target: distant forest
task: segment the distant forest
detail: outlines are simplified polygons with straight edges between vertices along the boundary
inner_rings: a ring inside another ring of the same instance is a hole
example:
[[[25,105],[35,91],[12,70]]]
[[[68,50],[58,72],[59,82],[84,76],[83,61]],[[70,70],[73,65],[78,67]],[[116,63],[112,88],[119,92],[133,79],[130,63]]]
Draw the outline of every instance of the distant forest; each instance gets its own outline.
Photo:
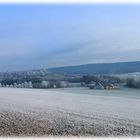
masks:
[[[91,88],[115,88],[115,87],[119,88],[119,84],[121,83],[125,83],[129,87],[140,88],[140,77],[139,75],[136,79],[134,78],[129,78],[124,81],[118,77],[111,76],[111,74],[127,73],[138,72],[140,71],[140,62],[124,62],[122,63],[118,63],[98,64],[93,64],[77,66],[62,67],[58,68],[44,69],[34,70],[24,71],[10,72],[6,72],[0,73],[0,86],[3,87],[27,88],[58,88],[71,87],[88,86]]]
[[[0,85],[1,87],[22,88],[59,88],[72,87],[76,87],[85,86],[94,82],[97,83],[99,83],[103,85],[107,85],[107,83],[114,84],[119,83],[121,82],[119,78],[105,75],[82,75],[84,76],[77,75],[59,74],[51,73],[46,70],[42,69],[40,70],[23,71],[15,72],[10,72],[0,73]]]
[[[81,74],[85,75],[86,74],[118,74],[125,73],[140,72],[140,61],[137,61],[133,62],[127,62],[111,63],[94,64],[90,64],[75,66],[61,67],[55,68],[51,68],[47,70],[50,72],[51,72],[63,74],[72,74],[76,75]]]

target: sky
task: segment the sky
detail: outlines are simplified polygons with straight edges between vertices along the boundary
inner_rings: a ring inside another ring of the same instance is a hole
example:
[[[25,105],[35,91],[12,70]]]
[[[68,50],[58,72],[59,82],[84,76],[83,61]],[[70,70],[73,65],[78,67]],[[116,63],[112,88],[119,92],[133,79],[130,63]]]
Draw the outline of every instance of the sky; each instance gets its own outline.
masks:
[[[2,5],[1,3],[0,8],[0,71],[26,70],[31,69],[35,69],[65,66],[77,65],[93,63],[106,63],[115,62],[136,61],[140,61],[140,5],[128,4],[129,5],[123,4],[73,4],[28,4],[20,5],[16,4]]]

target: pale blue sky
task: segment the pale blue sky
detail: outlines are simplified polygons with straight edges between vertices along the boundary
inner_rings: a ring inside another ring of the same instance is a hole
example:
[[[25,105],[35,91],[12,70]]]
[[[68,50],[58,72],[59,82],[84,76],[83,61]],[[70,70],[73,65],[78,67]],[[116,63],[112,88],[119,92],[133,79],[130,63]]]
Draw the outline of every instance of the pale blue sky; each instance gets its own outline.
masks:
[[[29,69],[44,68],[61,66],[76,65],[90,63],[116,62],[121,61],[140,61],[140,5],[111,5],[107,4],[97,5],[88,4],[82,5],[68,5],[64,4],[48,5],[18,5],[0,5],[0,71]]]

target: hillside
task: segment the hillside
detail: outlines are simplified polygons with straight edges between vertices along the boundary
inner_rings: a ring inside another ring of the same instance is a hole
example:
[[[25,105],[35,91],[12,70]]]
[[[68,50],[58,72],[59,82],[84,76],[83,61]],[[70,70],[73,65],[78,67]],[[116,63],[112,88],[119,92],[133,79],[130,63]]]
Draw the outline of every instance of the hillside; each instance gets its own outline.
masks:
[[[137,61],[133,62],[125,62],[109,63],[92,64],[79,65],[77,66],[71,66],[63,67],[51,68],[47,70],[50,72],[52,72],[62,74],[115,74],[126,73],[139,72],[140,70],[140,61]]]

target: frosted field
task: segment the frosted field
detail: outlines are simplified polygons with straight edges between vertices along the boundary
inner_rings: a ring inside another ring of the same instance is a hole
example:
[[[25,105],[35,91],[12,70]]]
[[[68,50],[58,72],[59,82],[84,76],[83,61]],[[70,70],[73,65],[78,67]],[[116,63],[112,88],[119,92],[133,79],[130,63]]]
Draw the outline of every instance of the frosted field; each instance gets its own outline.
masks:
[[[0,88],[0,136],[47,136],[45,135],[54,136],[140,136],[140,90],[129,89],[115,90],[91,90],[84,88],[55,89],[24,89],[4,88]]]

